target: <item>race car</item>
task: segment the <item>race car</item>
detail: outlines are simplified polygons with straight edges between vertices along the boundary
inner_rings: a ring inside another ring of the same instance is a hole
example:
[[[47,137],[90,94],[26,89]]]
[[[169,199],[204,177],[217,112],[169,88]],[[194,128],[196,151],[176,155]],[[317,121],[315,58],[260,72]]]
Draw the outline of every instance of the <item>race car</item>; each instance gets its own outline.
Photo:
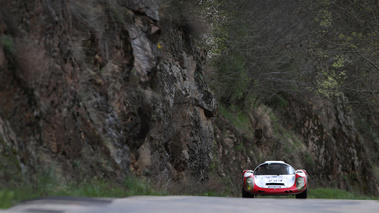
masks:
[[[294,195],[298,198],[307,198],[307,181],[308,175],[305,169],[301,169],[295,170],[293,167],[283,161],[267,161],[257,166],[254,170],[243,170],[242,197],[247,198],[253,198],[257,195]]]

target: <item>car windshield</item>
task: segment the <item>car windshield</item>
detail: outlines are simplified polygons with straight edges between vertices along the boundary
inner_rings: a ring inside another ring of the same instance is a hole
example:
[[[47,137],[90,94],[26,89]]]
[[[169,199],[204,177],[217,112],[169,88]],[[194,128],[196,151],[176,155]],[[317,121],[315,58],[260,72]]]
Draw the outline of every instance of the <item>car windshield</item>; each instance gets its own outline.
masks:
[[[266,163],[268,164],[263,164],[256,168],[254,172],[255,175],[290,175],[295,174],[295,170],[290,166],[286,164],[278,163]]]

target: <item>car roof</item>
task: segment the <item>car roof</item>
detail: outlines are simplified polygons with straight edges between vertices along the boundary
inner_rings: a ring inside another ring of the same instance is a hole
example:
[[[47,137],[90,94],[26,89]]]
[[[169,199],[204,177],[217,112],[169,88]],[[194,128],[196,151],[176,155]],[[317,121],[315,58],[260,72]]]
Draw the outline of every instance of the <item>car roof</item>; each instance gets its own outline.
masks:
[[[282,163],[287,164],[283,161],[266,161],[263,163]]]

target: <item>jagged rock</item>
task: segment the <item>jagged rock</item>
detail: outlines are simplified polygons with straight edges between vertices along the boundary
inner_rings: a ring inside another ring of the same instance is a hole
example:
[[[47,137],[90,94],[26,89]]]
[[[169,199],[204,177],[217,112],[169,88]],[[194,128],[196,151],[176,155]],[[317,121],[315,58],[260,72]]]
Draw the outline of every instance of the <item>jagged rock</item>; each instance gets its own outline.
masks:
[[[154,75],[156,71],[156,68],[160,60],[160,56],[157,45],[153,43],[148,39],[146,35],[141,29],[134,25],[128,27],[129,32],[131,36],[131,44],[133,49],[134,61],[134,68],[139,72],[140,81],[145,84],[151,80],[150,77]]]
[[[161,0],[118,0],[121,6],[124,6],[129,8],[136,12],[146,14],[146,15],[154,20],[158,21],[159,19],[159,4]]]
[[[181,61],[166,54],[165,62],[160,63],[161,55],[157,45],[161,29],[159,25],[159,0],[121,0],[108,2],[98,0],[83,2],[79,1],[55,2],[49,0],[12,4],[3,0],[0,17],[7,17],[7,21],[0,20],[0,35],[24,45],[14,45],[14,58],[5,54],[4,46],[0,44],[0,103],[0,117],[14,133],[13,143],[21,160],[29,162],[25,165],[26,173],[32,174],[33,169],[40,164],[47,168],[53,164],[61,177],[68,178],[82,178],[86,176],[94,176],[110,178],[122,178],[132,172],[141,175],[156,175],[167,180],[173,179],[178,180],[191,176],[198,180],[206,180],[208,175],[213,134],[211,118],[216,114],[217,104],[204,81],[195,76],[201,76],[204,59],[198,58],[196,51],[188,51],[184,47],[178,54],[182,55]],[[0,133],[6,138],[10,138],[10,132],[0,128]],[[5,14],[5,8],[9,13]]]

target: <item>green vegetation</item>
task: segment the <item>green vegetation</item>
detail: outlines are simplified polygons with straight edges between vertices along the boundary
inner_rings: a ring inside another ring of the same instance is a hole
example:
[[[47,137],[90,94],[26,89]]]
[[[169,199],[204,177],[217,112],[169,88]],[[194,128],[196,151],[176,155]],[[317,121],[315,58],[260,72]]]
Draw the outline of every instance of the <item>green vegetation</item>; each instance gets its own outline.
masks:
[[[153,189],[149,183],[135,177],[129,177],[120,182],[111,182],[101,179],[84,180],[76,183],[67,183],[63,184],[56,179],[51,173],[47,173],[38,178],[35,184],[22,184],[14,188],[2,188],[0,191],[0,208],[8,208],[23,200],[32,199],[40,197],[53,196],[69,196],[92,197],[104,197],[119,198],[137,195],[165,195],[165,192],[159,192]]]
[[[372,0],[366,1],[360,5],[352,1],[343,0],[338,2],[324,1],[312,1],[308,0],[297,2],[285,3],[279,0],[258,1],[227,1],[223,0],[211,1],[202,1],[203,6],[216,9],[207,9],[206,11],[216,11],[208,22],[212,24],[212,36],[208,37],[212,45],[210,63],[214,71],[212,75],[210,84],[219,102],[228,105],[237,104],[243,106],[250,97],[256,97],[258,103],[266,103],[272,101],[279,102],[282,107],[286,107],[286,98],[276,97],[279,93],[284,92],[296,97],[319,96],[332,100],[341,95],[349,97],[349,103],[358,109],[371,107],[366,111],[368,115],[372,114],[371,110],[378,107],[378,99],[377,95],[378,87],[378,59],[377,55],[379,46],[377,29],[372,27],[377,22],[375,16],[376,1]]]
[[[249,119],[248,114],[244,112],[240,109],[236,107],[232,106],[230,107],[226,107],[222,105],[220,105],[219,110],[220,114],[231,122],[234,126],[243,131],[248,137],[248,135],[253,136],[253,129],[251,129],[251,127]]]
[[[125,25],[127,24],[124,18],[122,13],[121,12],[118,8],[111,8],[115,15],[117,20],[124,25]]]
[[[14,51],[14,46],[13,41],[11,37],[6,35],[2,35],[0,38],[0,42],[2,45],[4,49],[7,53],[14,54],[15,50]]]
[[[369,196],[360,195],[359,193],[351,192],[344,190],[333,188],[317,188],[313,189],[311,188],[308,192],[308,199],[341,199],[362,200],[379,200],[379,197]],[[209,190],[205,192],[196,194],[194,195],[201,196],[222,197],[229,197],[233,195],[231,194],[234,194],[231,189],[226,190],[222,191],[212,189],[214,190]],[[278,198],[291,199],[296,197],[294,196],[290,196],[284,195],[286,196],[258,196],[258,198]],[[236,195],[239,196],[239,194]]]
[[[379,197],[373,197],[361,195],[357,193],[349,192],[344,190],[333,188],[318,188],[314,189],[309,189],[308,194],[308,199],[339,199],[360,200],[379,200]],[[258,198],[274,198],[295,199],[295,196],[290,196],[284,195],[286,196],[258,196]]]
[[[150,184],[135,177],[130,177],[120,182],[110,182],[100,179],[84,180],[79,183],[67,183],[63,184],[56,179],[52,173],[46,173],[39,178],[34,185],[23,184],[13,189],[8,189],[4,188],[0,190],[0,208],[8,208],[23,200],[38,198],[38,197],[53,196],[104,197],[119,198],[138,195],[167,195],[167,193],[154,190]],[[315,199],[344,199],[367,200],[379,200],[378,197],[363,196],[357,193],[349,192],[344,190],[331,188],[318,188],[314,189],[310,189],[308,193],[308,198]],[[184,194],[202,196],[227,197],[234,193],[230,189],[226,189],[223,187],[216,187],[226,180],[216,180],[206,185],[204,192],[195,193],[185,192],[173,193],[176,194]],[[292,196],[284,196],[279,198],[294,198]],[[280,197],[275,196],[272,198],[278,198]],[[261,198],[267,198],[266,196]]]
[[[310,189],[308,192],[308,198],[321,199],[344,199],[363,200],[379,200],[379,198],[377,197],[372,197],[360,195],[356,193],[349,192],[344,190],[332,188],[318,188],[314,189]]]

